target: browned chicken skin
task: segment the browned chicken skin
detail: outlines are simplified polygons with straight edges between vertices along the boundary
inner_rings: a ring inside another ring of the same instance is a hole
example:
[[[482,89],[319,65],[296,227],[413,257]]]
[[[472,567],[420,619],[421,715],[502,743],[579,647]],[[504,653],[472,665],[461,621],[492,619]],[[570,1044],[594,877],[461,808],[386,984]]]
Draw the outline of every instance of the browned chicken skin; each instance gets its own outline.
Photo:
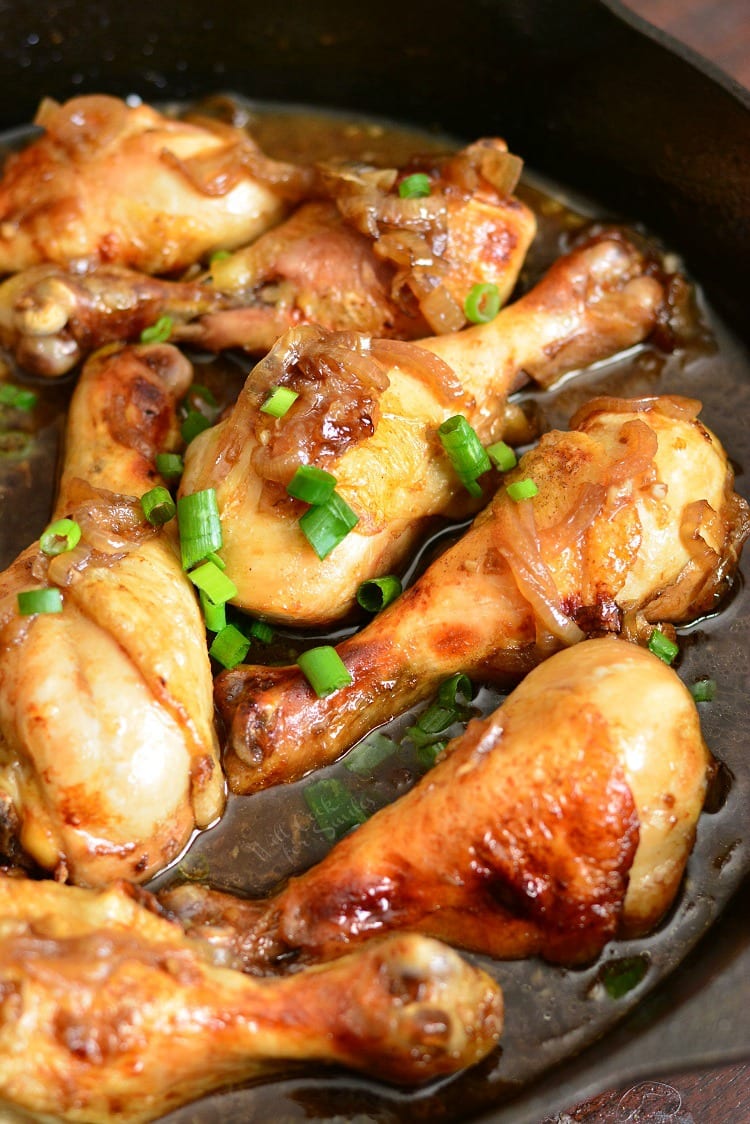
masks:
[[[215,121],[187,122],[170,118],[145,105],[130,106],[115,97],[88,94],[60,105],[48,99],[41,104],[35,123],[44,129],[43,135],[7,160],[0,186],[0,273],[15,272],[43,262],[90,268],[98,264],[121,264],[150,274],[180,271],[219,249],[232,249],[250,240],[282,217],[288,204],[301,198],[310,187],[310,170],[268,160],[244,132]]]
[[[401,934],[326,967],[314,968],[283,980],[256,980],[233,969],[207,942],[185,936],[181,928],[152,911],[123,884],[98,892],[0,876],[0,1116],[3,1103],[80,1124],[144,1124],[215,1088],[277,1070],[284,1064],[310,1060],[341,1064],[410,1086],[476,1063],[494,1048],[502,1027],[502,1002],[497,984],[445,946],[414,934]]]
[[[436,428],[448,417],[461,412],[486,444],[502,435],[506,397],[526,372],[542,382],[640,341],[654,328],[665,293],[638,249],[623,238],[604,233],[559,260],[538,285],[487,323],[413,344],[305,328],[287,333],[250,375],[234,409],[220,423],[198,436],[188,448],[181,493],[215,487],[221,513],[227,571],[238,588],[237,605],[278,622],[303,626],[336,621],[352,609],[359,582],[397,567],[422,532],[426,519],[437,514],[463,514],[476,508],[441,449]],[[337,478],[337,491],[358,516],[359,523],[322,562],[297,526],[302,507],[289,501],[284,488],[301,462],[326,468]],[[273,420],[259,410],[272,384],[289,385],[301,395],[283,418]]]
[[[163,894],[163,903],[220,943],[224,937],[252,970],[262,972],[335,957],[377,935],[395,930],[416,930],[501,959],[534,955],[569,963],[592,959],[614,935],[649,932],[670,906],[679,885],[705,795],[709,762],[694,701],[674,671],[646,650],[613,637],[588,641],[559,653],[532,671],[490,718],[472,721],[463,735],[450,742],[441,760],[414,788],[335,845],[328,857],[264,902],[246,902],[190,885]]]
[[[581,411],[568,432],[550,432],[523,459],[507,480],[534,479],[540,493],[517,505],[503,486],[470,530],[437,560],[409,590],[357,634],[337,646],[353,682],[325,698],[317,698],[298,668],[241,667],[219,675],[215,696],[229,733],[225,763],[232,788],[240,793],[295,779],[333,760],[368,731],[432,693],[440,681],[460,670],[486,680],[519,676],[557,648],[603,631],[633,633],[639,616],[646,622],[684,622],[712,609],[734,573],[748,525],[747,504],[732,492],[733,472],[719,443],[696,417],[698,405],[687,400],[658,398],[639,401],[599,399]]]
[[[211,678],[204,627],[193,587],[183,573],[173,533],[149,526],[143,515],[138,498],[161,479],[153,466],[156,452],[173,448],[178,440],[176,405],[193,376],[189,363],[172,346],[159,344],[101,353],[89,361],[72,400],[68,422],[67,447],[55,517],[74,517],[83,529],[80,543],[73,550],[48,559],[35,542],[0,578],[0,789],[7,795],[21,848],[41,866],[82,884],[100,884],[117,877],[145,880],[181,852],[196,826],[207,827],[223,810],[224,788],[213,721]],[[62,590],[63,611],[20,616],[17,592],[48,585]]]

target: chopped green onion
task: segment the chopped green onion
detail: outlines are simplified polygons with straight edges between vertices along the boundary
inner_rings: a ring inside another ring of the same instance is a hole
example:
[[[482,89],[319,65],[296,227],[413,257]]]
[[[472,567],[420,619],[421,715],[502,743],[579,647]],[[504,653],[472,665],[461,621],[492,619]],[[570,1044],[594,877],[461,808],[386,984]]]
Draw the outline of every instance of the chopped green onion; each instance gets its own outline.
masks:
[[[647,644],[650,651],[665,663],[670,664],[673,662],[679,651],[679,646],[662,632],[658,629],[654,629]]]
[[[508,484],[506,488],[507,493],[511,500],[518,502],[531,498],[538,494],[538,488],[535,482],[530,478],[526,478],[521,480]]]
[[[176,515],[176,505],[169,491],[163,486],[159,485],[150,490],[141,497],[141,505],[144,515],[148,522],[155,526],[162,526],[171,520]]]
[[[165,314],[157,320],[154,324],[144,329],[141,333],[140,342],[144,344],[152,343],[165,342],[170,338],[173,328],[173,318]]]
[[[53,557],[71,550],[79,543],[81,536],[81,527],[75,520],[64,518],[50,524],[42,534],[40,540],[40,550],[49,557]]]
[[[459,704],[459,696],[469,702],[472,698],[474,693],[472,683],[468,676],[462,673],[458,673],[440,684],[438,692],[438,701],[442,706],[456,708]]]
[[[693,683],[689,689],[695,702],[706,702],[711,701],[715,698],[717,687],[715,680],[706,678]]]
[[[382,610],[402,593],[402,584],[399,578],[391,575],[380,578],[370,579],[361,583],[358,589],[356,597],[359,605],[368,612],[376,613]]]
[[[348,770],[360,776],[370,776],[379,765],[395,753],[397,746],[393,740],[378,732],[374,732],[353,748],[346,757],[343,763]]]
[[[222,547],[223,541],[218,506],[215,489],[210,488],[180,497],[177,502],[177,514],[183,570],[188,570]]]
[[[312,506],[300,517],[299,526],[320,559],[324,559],[346,536],[358,521],[358,517],[347,503],[335,491],[325,503]]]
[[[496,317],[500,308],[500,293],[497,285],[493,283],[478,283],[473,286],[466,298],[464,304],[464,311],[467,319],[473,323],[487,323]]]
[[[212,562],[222,571],[226,570],[226,564],[222,558],[217,554],[212,552],[206,556],[206,560]]]
[[[2,383],[0,386],[0,405],[6,406],[26,412],[32,411],[38,400],[38,395],[34,392],[28,389],[15,386],[9,383]]]
[[[234,624],[228,624],[215,637],[209,649],[209,655],[227,669],[232,669],[243,661],[250,647],[250,641]]]
[[[181,426],[181,435],[186,444],[190,444],[195,437],[206,429],[210,428],[212,424],[211,420],[198,410],[190,408]]]
[[[210,256],[209,262],[210,264],[230,258],[232,254],[228,249],[220,249],[213,252]]]
[[[435,765],[438,758],[445,749],[448,743],[444,739],[427,744],[422,744],[417,746],[416,755],[418,763],[425,769],[431,768]]]
[[[309,784],[304,788],[304,798],[317,824],[325,838],[330,842],[334,842],[352,828],[366,822],[367,816],[365,812],[346,787],[338,779],[328,778]]]
[[[182,456],[176,453],[157,453],[155,460],[155,465],[157,470],[164,479],[171,479],[180,477],[184,469],[184,462]]]
[[[33,442],[30,434],[19,429],[0,431],[0,457],[7,460],[14,460],[21,459],[31,453]]]
[[[297,660],[297,664],[319,698],[326,697],[341,688],[353,682],[352,677],[335,649],[330,646],[325,645],[312,648],[300,654]]]
[[[207,595],[215,605],[228,602],[237,595],[238,591],[236,586],[213,561],[208,560],[189,572],[188,576],[195,586]]]
[[[414,173],[404,178],[399,185],[398,190],[400,197],[406,199],[422,198],[430,195],[432,186],[430,177],[425,173]]]
[[[476,433],[463,415],[455,415],[443,421],[437,430],[442,444],[455,470],[464,486],[473,495],[481,495],[481,488],[477,482],[477,478],[489,470],[491,466],[489,458]]]
[[[292,497],[314,505],[324,504],[333,494],[336,484],[336,478],[330,473],[313,465],[300,465],[296,470],[286,489],[288,494]]]
[[[283,418],[288,411],[299,396],[299,394],[290,388],[285,386],[272,386],[269,395],[260,407],[260,411],[276,418]]]
[[[647,957],[642,955],[631,957],[623,958],[604,965],[600,973],[600,978],[606,992],[613,999],[619,999],[637,986],[646,976],[649,964]]]
[[[227,626],[226,611],[226,602],[214,603],[210,598],[203,590],[199,590],[200,602],[206,627],[210,632],[219,633]]]
[[[263,621],[255,620],[251,624],[248,630],[250,635],[255,639],[265,644],[271,643],[274,637],[274,632],[270,625]]]
[[[436,703],[423,712],[414,726],[408,728],[406,732],[417,745],[424,744],[433,739],[436,734],[444,732],[449,727],[458,719],[459,715],[456,709],[452,707],[446,707]]]
[[[492,462],[496,468],[503,472],[508,471],[517,465],[517,457],[515,451],[503,441],[499,441],[487,447],[487,452]]]
[[[59,588],[53,587],[49,587],[17,593],[17,600],[18,609],[21,615],[30,615],[62,612],[63,607],[62,594]]]

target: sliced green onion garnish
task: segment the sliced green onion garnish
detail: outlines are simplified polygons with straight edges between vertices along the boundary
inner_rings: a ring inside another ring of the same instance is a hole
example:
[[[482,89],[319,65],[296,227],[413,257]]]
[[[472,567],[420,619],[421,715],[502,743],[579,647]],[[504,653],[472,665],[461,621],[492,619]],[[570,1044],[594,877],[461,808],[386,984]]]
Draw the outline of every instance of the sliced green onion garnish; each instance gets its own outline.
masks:
[[[172,479],[180,477],[184,469],[184,462],[182,456],[176,453],[157,453],[155,460],[155,465],[157,470],[162,477],[166,479]]]
[[[49,587],[17,593],[17,600],[18,609],[21,615],[30,615],[62,612],[63,606],[62,594],[59,588],[53,587]]]
[[[50,524],[41,536],[40,541],[40,550],[49,557],[53,557],[71,550],[79,543],[81,536],[81,527],[75,520],[64,518]]]
[[[464,311],[467,319],[473,323],[486,323],[494,319],[500,308],[500,293],[497,285],[493,283],[478,283],[473,286],[466,298],[464,304]]]
[[[226,611],[226,603],[222,602],[217,604],[212,601],[202,589],[199,592],[201,606],[207,630],[216,633],[220,632],[227,626]]]
[[[423,768],[428,769],[433,767],[441,753],[442,753],[448,744],[444,739],[426,744],[422,744],[417,747],[416,753],[417,761]]]
[[[320,559],[324,559],[346,536],[358,521],[358,517],[342,497],[334,492],[325,503],[312,506],[300,517],[299,525],[311,545]]]
[[[476,479],[491,468],[490,460],[476,433],[463,415],[454,415],[443,422],[437,429],[442,444],[456,472],[464,485],[472,495],[481,495],[481,489]]]
[[[0,383],[0,405],[8,406],[12,408],[28,412],[32,410],[38,401],[38,395],[34,392],[26,388],[18,387],[8,383]]]
[[[200,433],[211,427],[212,423],[205,415],[196,409],[190,408],[185,418],[182,423],[180,432],[184,441],[188,444]]]
[[[459,697],[469,703],[474,694],[472,683],[468,676],[462,673],[458,673],[442,683],[438,691],[438,701],[442,706],[456,708],[459,704]]]
[[[508,471],[517,465],[517,457],[515,451],[503,441],[499,441],[487,447],[487,452],[492,462],[496,468],[503,472]]]
[[[613,999],[619,999],[641,983],[648,971],[649,963],[644,955],[623,958],[604,965],[600,971],[600,978],[606,992]]]
[[[325,645],[310,649],[300,654],[297,660],[297,664],[317,695],[322,698],[349,684],[353,681],[351,676],[334,647]]]
[[[336,478],[330,473],[313,465],[300,465],[296,470],[286,489],[289,495],[295,498],[314,505],[324,504],[333,494],[336,484]]]
[[[535,482],[530,478],[526,478],[507,485],[506,490],[508,495],[514,502],[518,502],[532,498],[538,494],[538,488]]]
[[[358,826],[366,821],[368,816],[346,787],[337,779],[331,778],[317,781],[304,787],[304,798],[323,835],[329,842],[333,842],[352,828]]]
[[[223,571],[226,570],[226,564],[222,558],[217,554],[212,552],[206,556],[206,560],[213,562],[219,569]]]
[[[210,488],[180,497],[177,502],[177,513],[183,569],[188,570],[222,547],[223,541],[218,506],[215,489]]]
[[[679,646],[662,632],[658,629],[654,629],[647,644],[650,651],[664,662],[671,665],[679,651]]]
[[[379,612],[398,597],[402,591],[402,584],[399,578],[391,574],[380,578],[370,579],[360,584],[356,595],[358,604],[367,611],[373,613]]]
[[[691,685],[690,691],[695,702],[706,702],[711,701],[715,698],[717,687],[715,680],[707,678],[698,681]]]
[[[290,388],[285,386],[273,386],[269,395],[260,407],[260,411],[276,418],[282,418],[288,411],[299,396],[299,394]]]
[[[415,744],[420,745],[434,739],[435,735],[443,732],[455,722],[460,716],[454,707],[446,707],[436,702],[422,713],[414,726],[408,728],[406,732]]]
[[[204,562],[189,572],[188,576],[195,586],[207,595],[213,603],[217,605],[228,601],[237,596],[238,591],[236,586],[231,580],[214,562],[209,560]]]
[[[270,625],[262,621],[256,620],[251,623],[248,631],[251,636],[262,643],[267,644],[271,643],[274,637],[274,632]]]
[[[406,199],[421,198],[429,196],[431,192],[431,179],[426,173],[414,173],[404,178],[399,185],[398,190],[400,197]]]
[[[220,249],[215,251],[210,255],[209,262],[210,264],[230,258],[232,255],[230,251],[226,249]]]
[[[168,490],[160,484],[141,496],[141,504],[144,515],[148,522],[155,526],[162,526],[171,520],[176,515],[176,504]]]
[[[173,320],[169,315],[164,315],[157,320],[154,324],[146,328],[141,332],[140,341],[145,344],[150,343],[165,342],[170,338],[173,328]]]
[[[229,624],[216,635],[209,649],[209,655],[227,669],[232,669],[243,661],[250,647],[250,641],[235,625]]]
[[[344,760],[344,766],[350,771],[361,776],[369,776],[381,763],[394,754],[398,747],[393,740],[375,731],[353,748]]]

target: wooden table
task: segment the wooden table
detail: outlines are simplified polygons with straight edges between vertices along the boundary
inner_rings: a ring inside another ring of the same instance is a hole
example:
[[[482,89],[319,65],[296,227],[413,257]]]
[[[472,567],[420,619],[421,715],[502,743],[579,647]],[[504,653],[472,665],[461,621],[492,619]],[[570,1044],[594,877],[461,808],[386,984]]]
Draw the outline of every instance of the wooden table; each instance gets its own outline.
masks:
[[[750,1124],[750,1063],[702,1072],[676,1074],[608,1091],[584,1103],[545,1119],[539,1124]],[[750,88],[750,0],[623,0],[634,12],[713,62],[746,87]]]

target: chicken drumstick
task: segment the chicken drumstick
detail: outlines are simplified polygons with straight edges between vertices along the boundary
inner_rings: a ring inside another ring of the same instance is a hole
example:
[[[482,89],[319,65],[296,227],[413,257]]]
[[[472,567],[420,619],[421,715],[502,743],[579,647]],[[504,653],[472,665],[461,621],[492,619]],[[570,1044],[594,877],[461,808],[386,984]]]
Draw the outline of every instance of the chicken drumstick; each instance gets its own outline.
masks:
[[[425,520],[437,514],[464,514],[477,506],[463,489],[440,446],[436,428],[450,416],[462,412],[486,444],[502,435],[505,398],[524,372],[543,382],[565,371],[599,360],[643,339],[655,325],[665,287],[649,273],[643,255],[626,239],[602,234],[558,261],[533,290],[501,311],[491,322],[412,344],[306,328],[289,331],[249,376],[235,407],[226,418],[197,437],[188,448],[181,494],[215,487],[221,513],[227,571],[238,588],[237,605],[275,621],[303,626],[333,622],[352,609],[360,582],[396,567],[423,531]],[[289,499],[284,487],[302,462],[331,470],[340,493],[360,522],[322,561],[297,526],[301,505]],[[272,386],[287,384],[300,394],[284,418],[271,418],[260,409]]]
[[[645,622],[685,622],[713,608],[735,571],[741,547],[750,526],[746,502],[732,491],[733,473],[720,443],[697,419],[698,403],[664,396],[642,400],[596,399],[577,413],[569,432],[551,431],[521,461],[508,480],[532,479],[540,491],[535,497],[514,503],[504,486],[466,534],[431,565],[412,587],[362,630],[337,647],[353,681],[327,697],[317,698],[298,668],[237,667],[216,679],[216,699],[229,733],[225,762],[232,789],[244,793],[293,779],[334,760],[365,733],[434,692],[440,681],[459,671],[490,681],[518,677],[557,648],[601,631],[633,634],[639,613]]]
[[[594,958],[613,935],[644,935],[659,921],[674,899],[691,846],[706,789],[709,761],[693,699],[674,671],[647,650],[615,638],[601,638],[561,651],[532,671],[492,716],[471,722],[464,734],[450,742],[438,764],[411,790],[340,841],[322,861],[264,901],[245,901],[191,884],[163,893],[161,902],[199,930],[207,924],[215,941],[227,940],[251,971],[265,972],[336,957],[374,936],[396,930],[418,931],[500,959],[539,955],[556,962],[575,963]]]
[[[306,971],[284,980],[256,980],[226,965],[207,942],[186,937],[181,928],[146,908],[149,898],[120,885],[100,892],[0,875],[0,994],[4,998],[0,1026],[0,1100],[56,1120],[100,1124],[145,1124],[215,1088],[277,1070],[282,1064],[309,1060],[342,1064],[400,1084],[417,1084],[474,1064],[494,1048],[502,1027],[502,1003],[498,985],[447,947],[415,934],[398,935],[331,965]]]
[[[9,834],[16,834],[24,851],[43,867],[83,884],[101,884],[116,877],[145,880],[179,854],[196,826],[206,827],[223,811],[224,787],[213,720],[212,685],[204,627],[193,588],[183,573],[173,533],[147,524],[138,498],[161,480],[154,467],[155,453],[175,447],[179,437],[175,410],[193,375],[189,362],[171,345],[149,345],[98,354],[87,364],[70,406],[65,460],[55,518],[72,517],[81,528],[81,540],[73,549],[48,558],[35,542],[0,577],[0,789],[8,799]],[[17,593],[47,587],[62,591],[62,611],[20,615]]]

